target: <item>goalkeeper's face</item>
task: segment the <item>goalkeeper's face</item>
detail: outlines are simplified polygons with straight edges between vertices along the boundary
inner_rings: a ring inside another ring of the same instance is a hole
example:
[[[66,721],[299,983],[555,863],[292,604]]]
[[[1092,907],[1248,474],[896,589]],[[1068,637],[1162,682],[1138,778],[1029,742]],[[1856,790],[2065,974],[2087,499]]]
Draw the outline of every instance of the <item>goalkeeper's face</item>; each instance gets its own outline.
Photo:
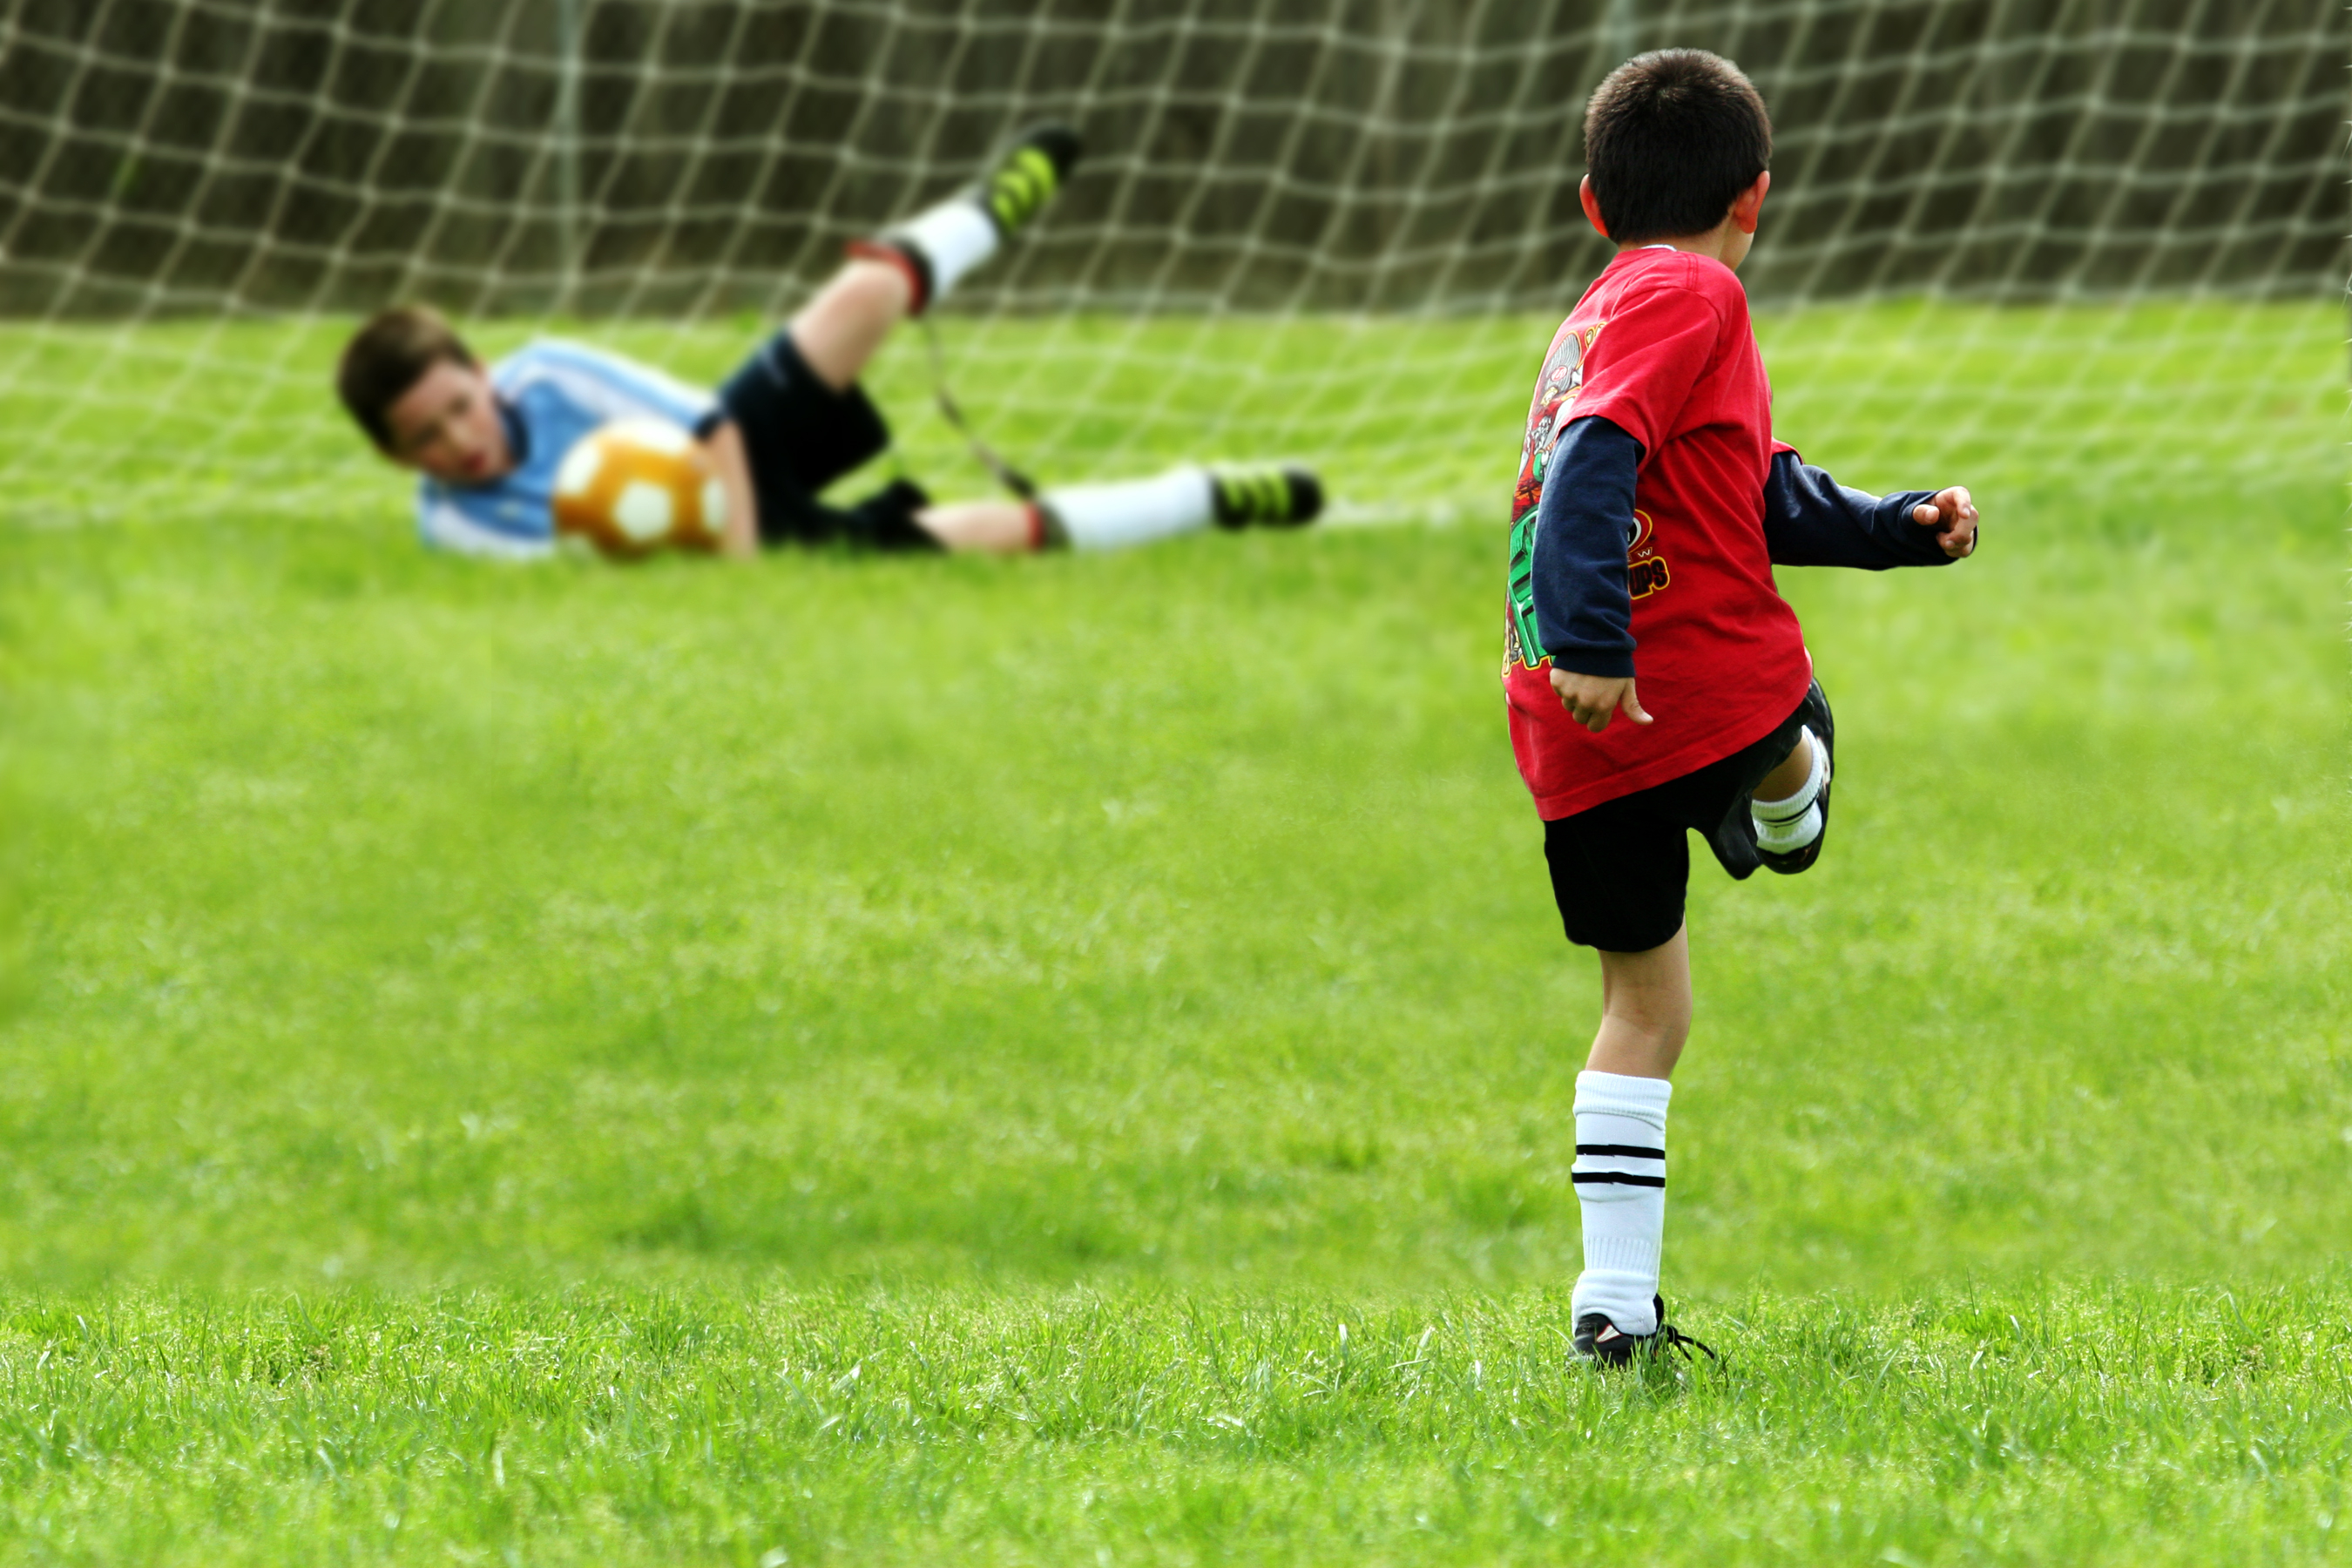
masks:
[[[396,461],[454,486],[478,486],[501,479],[514,464],[489,378],[479,365],[438,359],[384,414],[391,440],[389,454]]]

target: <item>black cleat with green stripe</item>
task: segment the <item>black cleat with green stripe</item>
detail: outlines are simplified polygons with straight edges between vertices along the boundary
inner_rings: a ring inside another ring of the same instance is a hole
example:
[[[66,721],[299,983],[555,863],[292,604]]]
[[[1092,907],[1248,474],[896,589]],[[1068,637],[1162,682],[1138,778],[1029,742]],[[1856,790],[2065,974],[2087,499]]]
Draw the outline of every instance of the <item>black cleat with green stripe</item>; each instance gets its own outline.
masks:
[[[1324,498],[1321,485],[1314,472],[1297,466],[1256,466],[1212,468],[1214,521],[1222,528],[1237,529],[1251,526],[1298,526],[1311,521],[1321,512]]]
[[[1084,144],[1075,129],[1060,123],[1044,123],[1024,130],[999,158],[991,171],[969,189],[970,197],[988,214],[1003,237],[1010,238],[1033,221],[1067,181],[1081,155]]]

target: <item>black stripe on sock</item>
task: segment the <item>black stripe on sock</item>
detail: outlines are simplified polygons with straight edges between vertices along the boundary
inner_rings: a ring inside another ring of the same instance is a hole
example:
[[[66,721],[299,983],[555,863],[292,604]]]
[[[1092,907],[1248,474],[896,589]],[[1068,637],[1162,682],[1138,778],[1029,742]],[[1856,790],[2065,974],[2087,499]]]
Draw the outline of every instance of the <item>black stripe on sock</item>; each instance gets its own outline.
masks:
[[[1662,1161],[1666,1157],[1664,1149],[1618,1144],[1591,1144],[1578,1143],[1574,1151],[1580,1155],[1654,1159]]]
[[[1576,1184],[1619,1184],[1662,1188],[1666,1184],[1664,1176],[1653,1176],[1620,1172],[1572,1172],[1572,1182]]]

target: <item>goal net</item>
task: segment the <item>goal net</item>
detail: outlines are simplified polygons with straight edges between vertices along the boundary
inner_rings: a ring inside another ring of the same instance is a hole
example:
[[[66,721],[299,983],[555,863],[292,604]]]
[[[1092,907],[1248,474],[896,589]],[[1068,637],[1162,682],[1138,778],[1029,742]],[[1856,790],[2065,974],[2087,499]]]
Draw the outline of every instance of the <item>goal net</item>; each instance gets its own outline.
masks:
[[[1045,220],[937,313],[957,395],[984,435],[1048,479],[1094,479],[1183,457],[1303,457],[1325,467],[1342,517],[1501,518],[1532,370],[1552,327],[1607,255],[1577,210],[1581,102],[1602,73],[1639,48],[1694,44],[1738,59],[1764,90],[1778,126],[1774,187],[1748,280],[1786,436],[1853,482],[1879,487],[1964,476],[1981,489],[2187,478],[2243,485],[2333,470],[2342,400],[2347,11],[2334,0],[11,0],[0,19],[0,509],[25,524],[243,510],[386,523],[403,491],[344,426],[327,392],[334,353],[358,315],[397,300],[436,302],[492,351],[547,331],[593,337],[686,375],[713,381],[836,265],[844,243],[962,182],[1001,136],[1046,116],[1082,127],[1089,159]],[[930,411],[919,344],[889,352],[872,376],[908,463],[938,493],[981,493],[987,480]]]

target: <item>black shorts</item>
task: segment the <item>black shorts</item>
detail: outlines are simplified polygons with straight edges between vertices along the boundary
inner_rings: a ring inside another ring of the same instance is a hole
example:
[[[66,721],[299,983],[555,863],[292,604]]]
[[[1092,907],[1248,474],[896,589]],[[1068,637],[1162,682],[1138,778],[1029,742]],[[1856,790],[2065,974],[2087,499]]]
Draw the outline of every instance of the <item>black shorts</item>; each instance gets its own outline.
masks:
[[[1700,832],[1731,877],[1744,880],[1760,866],[1748,805],[1754,790],[1795,748],[1801,728],[1810,726],[1817,736],[1831,733],[1830,710],[1821,686],[1815,681],[1797,709],[1767,736],[1730,756],[1674,779],[1545,824],[1545,852],[1566,935],[1571,942],[1616,952],[1645,952],[1670,941],[1684,923],[1689,862],[1686,833]]]
[[[914,521],[913,513],[929,502],[920,488],[902,479],[848,508],[824,505],[817,497],[827,485],[888,448],[888,428],[860,386],[836,392],[811,371],[786,331],[777,331],[717,392],[720,409],[740,429],[764,545],[844,543],[880,550],[937,550],[939,541]]]

